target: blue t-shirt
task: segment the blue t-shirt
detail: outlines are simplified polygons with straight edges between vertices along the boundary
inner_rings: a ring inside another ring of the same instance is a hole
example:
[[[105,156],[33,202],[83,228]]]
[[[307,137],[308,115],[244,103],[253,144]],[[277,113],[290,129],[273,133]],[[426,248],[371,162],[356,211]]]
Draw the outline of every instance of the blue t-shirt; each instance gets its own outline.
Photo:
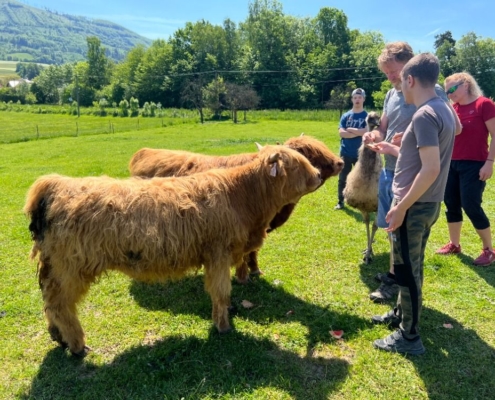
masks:
[[[366,127],[366,118],[368,114],[364,109],[362,112],[356,113],[351,110],[342,115],[339,127],[344,129],[351,128],[361,129]],[[341,138],[340,155],[354,158],[358,158],[358,150],[361,145],[362,141],[362,136],[358,136],[353,138]]]

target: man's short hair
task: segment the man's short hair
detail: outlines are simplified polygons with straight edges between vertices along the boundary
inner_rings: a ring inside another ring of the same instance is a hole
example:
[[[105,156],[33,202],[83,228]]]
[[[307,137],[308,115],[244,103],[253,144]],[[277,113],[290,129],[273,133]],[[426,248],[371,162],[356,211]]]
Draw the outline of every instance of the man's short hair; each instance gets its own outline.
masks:
[[[412,48],[407,42],[398,41],[394,42],[388,43],[382,51],[378,58],[378,63],[380,66],[388,63],[389,62],[394,61],[405,64],[411,59],[414,55]]]
[[[406,80],[407,76],[411,76],[418,80],[423,87],[434,87],[438,80],[440,69],[439,61],[437,57],[431,53],[422,53],[409,60],[402,70],[402,81]]]

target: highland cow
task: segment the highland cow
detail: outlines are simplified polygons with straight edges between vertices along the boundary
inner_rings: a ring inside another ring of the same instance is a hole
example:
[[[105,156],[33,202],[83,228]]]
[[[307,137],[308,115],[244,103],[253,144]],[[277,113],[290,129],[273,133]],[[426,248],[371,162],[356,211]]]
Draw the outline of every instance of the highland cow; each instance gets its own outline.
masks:
[[[284,146],[266,146],[256,159],[245,165],[229,169],[217,169],[187,177],[119,180],[107,177],[74,178],[52,175],[40,177],[29,190],[24,210],[31,221],[29,226],[34,242],[30,258],[38,258],[38,274],[50,336],[76,355],[84,356],[89,349],[85,344],[84,333],[77,316],[76,306],[94,281],[107,270],[118,270],[135,279],[147,281],[159,281],[183,277],[189,270],[204,268],[205,288],[212,300],[212,318],[219,332],[230,331],[228,312],[231,291],[230,268],[241,263],[245,254],[259,248],[263,243],[269,223],[284,204],[295,203],[304,195],[317,189],[322,183],[319,171],[301,154]]]
[[[257,158],[259,153],[249,153],[226,156],[212,156],[177,150],[143,148],[134,154],[129,163],[129,168],[131,175],[145,178],[175,176],[185,176],[215,168],[228,168],[245,164]],[[288,139],[284,145],[297,151],[306,157],[312,165],[320,170],[322,180],[326,181],[329,177],[338,175],[343,167],[343,162],[341,158],[334,155],[323,142],[302,134],[300,136]],[[254,275],[261,274],[257,259],[257,250],[246,255],[244,263],[236,269],[236,278],[239,283],[247,283],[250,274]],[[297,203],[288,203],[283,206],[270,223],[268,233],[284,224],[289,218]]]

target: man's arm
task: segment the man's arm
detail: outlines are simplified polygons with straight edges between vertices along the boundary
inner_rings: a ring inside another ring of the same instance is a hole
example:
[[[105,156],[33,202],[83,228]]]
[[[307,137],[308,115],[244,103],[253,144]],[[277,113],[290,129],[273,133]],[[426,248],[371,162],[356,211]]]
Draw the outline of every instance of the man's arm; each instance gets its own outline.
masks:
[[[440,173],[440,158],[439,147],[435,146],[419,147],[419,153],[421,161],[421,168],[418,174],[417,174],[409,191],[400,202],[390,210],[386,217],[386,221],[390,224],[386,230],[391,233],[402,225],[406,211],[422,196],[433,183]]]
[[[383,141],[386,135],[386,133],[388,125],[388,119],[385,113],[383,113],[380,119],[380,126],[376,129],[370,132],[366,132],[363,136],[363,141],[367,144],[375,142],[375,143]]]
[[[347,138],[347,139],[351,138],[355,138],[357,135],[353,133],[349,132],[351,131],[349,130],[353,128],[346,128],[348,129],[343,128],[339,128],[339,133],[341,138]]]

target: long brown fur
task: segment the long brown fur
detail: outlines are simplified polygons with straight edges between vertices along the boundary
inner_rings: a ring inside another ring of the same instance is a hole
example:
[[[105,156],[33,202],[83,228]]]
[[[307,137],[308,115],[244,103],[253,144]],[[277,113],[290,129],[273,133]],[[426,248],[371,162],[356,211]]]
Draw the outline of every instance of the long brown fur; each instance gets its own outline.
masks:
[[[229,169],[217,169],[187,177],[119,180],[107,177],[70,178],[58,175],[48,175],[39,178],[29,190],[24,210],[31,221],[29,228],[34,241],[31,258],[38,257],[39,283],[42,291],[49,331],[52,338],[75,354],[84,355],[87,351],[83,330],[77,317],[76,305],[88,290],[91,283],[107,270],[118,270],[138,280],[155,281],[180,278],[190,270],[205,267],[205,288],[212,298],[212,318],[219,331],[229,331],[228,308],[230,304],[230,267],[242,263],[243,255],[260,247],[266,235],[266,230],[277,211],[285,204],[298,201],[300,197],[314,190],[321,185],[320,173],[300,154],[284,146],[267,146],[256,159],[245,165]]]
[[[358,161],[347,177],[346,186],[343,192],[345,202],[360,211],[367,228],[367,249],[365,255],[365,262],[367,263],[371,260],[372,254],[372,244],[375,232],[377,231],[376,223],[373,224],[372,231],[370,234],[370,214],[377,211],[378,207],[378,182],[382,164],[381,155],[368,148],[363,142],[358,151]],[[379,116],[374,112],[370,112],[367,118],[368,130],[374,130],[379,124]]]
[[[129,168],[131,175],[145,178],[173,176],[185,176],[215,168],[228,168],[247,163],[258,157],[258,153],[249,153],[226,156],[212,156],[177,150],[143,148],[134,154],[130,161]],[[323,142],[306,135],[301,135],[287,140],[284,145],[297,151],[306,157],[314,167],[319,168],[323,182],[332,176],[338,175],[343,167],[342,159],[333,154]],[[245,262],[236,270],[236,277],[239,284],[248,282],[249,271],[253,274],[260,274],[256,251],[246,256]],[[297,203],[289,203],[282,207],[270,223],[269,232],[286,223]]]

